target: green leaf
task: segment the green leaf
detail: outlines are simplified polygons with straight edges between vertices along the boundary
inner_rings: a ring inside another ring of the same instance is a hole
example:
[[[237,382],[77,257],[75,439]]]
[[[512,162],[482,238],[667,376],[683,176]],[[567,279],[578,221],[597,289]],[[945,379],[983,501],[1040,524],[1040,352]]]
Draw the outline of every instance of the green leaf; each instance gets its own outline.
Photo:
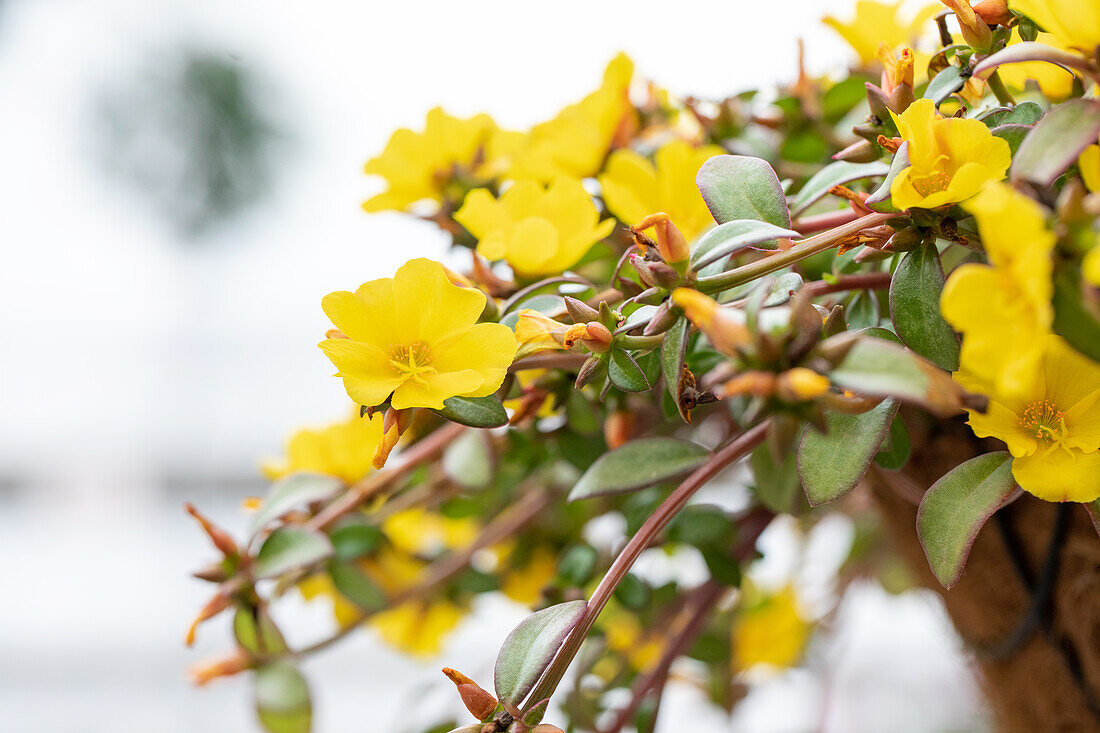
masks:
[[[709,456],[708,450],[696,444],[669,437],[652,437],[631,441],[619,448],[603,455],[584,473],[569,495],[569,501],[636,490],[687,474],[704,464]]]
[[[253,518],[249,534],[253,536],[270,522],[291,510],[309,503],[329,498],[344,486],[342,481],[334,477],[317,473],[302,472],[289,475],[278,480],[271,485],[266,498]]]
[[[1044,109],[1038,104],[1032,101],[1024,101],[1011,108],[1005,107],[994,108],[976,117],[991,129],[1003,125],[1011,124],[1028,125],[1033,125],[1039,121],[1044,114]]]
[[[334,548],[334,559],[341,561],[347,561],[356,559],[366,556],[379,547],[384,538],[382,531],[376,526],[353,522],[338,527],[330,533],[330,539]]]
[[[781,463],[777,464],[770,449],[765,443],[755,449],[749,458],[753,474],[756,495],[763,505],[778,513],[794,513],[801,483],[798,472],[796,451],[789,451]]]
[[[861,338],[849,350],[840,365],[828,375],[834,384],[872,397],[892,397],[921,406],[939,416],[952,416],[962,409],[963,390],[952,379],[949,373],[931,364],[912,352],[881,338]]]
[[[775,172],[767,162],[759,158],[734,155],[719,155],[709,159],[701,166],[695,181],[716,222],[720,224],[736,220],[753,219],[766,222],[785,228],[790,227],[790,216],[782,186]]]
[[[768,288],[760,304],[761,308],[775,307],[789,302],[793,294],[803,286],[803,279],[800,274],[793,272],[786,272],[772,279],[768,284]]]
[[[961,69],[957,66],[949,65],[938,73],[929,83],[924,93],[924,98],[933,100],[937,107],[953,93],[962,89],[970,75],[964,75]]]
[[[935,483],[924,496],[917,513],[917,531],[931,569],[943,586],[949,588],[957,582],[978,533],[988,518],[1011,499],[1017,490],[1011,471],[1011,455],[1006,452],[995,452],[978,456],[957,466]]]
[[[386,607],[387,599],[384,593],[373,580],[360,570],[358,566],[351,562],[331,562],[328,569],[334,585],[339,592],[363,611],[370,613],[376,612]]]
[[[1010,124],[1004,124],[996,127],[992,129],[992,134],[1005,140],[1009,143],[1010,152],[1015,155],[1023,141],[1033,128],[1031,125]]]
[[[1079,278],[1072,269],[1059,269],[1054,276],[1054,291],[1053,302],[1054,314],[1053,331],[1063,337],[1074,349],[1096,361],[1100,361],[1100,322],[1084,307]]]
[[[295,667],[285,661],[278,661],[258,668],[255,675],[255,702],[258,718],[265,729],[271,733],[306,733],[310,731],[312,714],[309,690],[305,680]]]
[[[631,355],[621,348],[615,348],[610,353],[610,362],[608,366],[608,377],[615,386],[626,392],[643,392],[650,389],[650,383],[642,369]]]
[[[1014,157],[1010,171],[1012,181],[1028,180],[1043,186],[1049,186],[1076,161],[1080,153],[1090,144],[1095,144],[1100,136],[1100,102],[1087,99],[1074,99],[1051,108],[1026,137]]]
[[[493,395],[484,397],[452,397],[444,401],[444,409],[435,410],[431,411],[452,422],[475,428],[490,428],[499,427],[507,423],[508,417],[503,405]]]
[[[614,598],[626,608],[637,611],[643,609],[648,605],[651,595],[649,586],[635,575],[627,572],[613,591]]]
[[[727,586],[734,587],[739,587],[741,583],[741,569],[738,561],[732,554],[719,548],[712,547],[701,550],[704,561],[713,579]]]
[[[233,621],[233,629],[234,635],[239,645],[248,651],[257,654],[280,654],[288,649],[284,637],[266,612],[259,608],[249,608],[241,607],[236,611]]]
[[[690,322],[685,318],[681,317],[666,332],[661,347],[661,367],[667,390],[675,401],[678,397],[677,392],[680,378],[684,366],[690,328]]]
[[[595,569],[598,558],[598,550],[587,544],[578,544],[568,549],[562,556],[558,563],[557,574],[564,580],[572,586],[582,586],[590,579]]]
[[[472,431],[468,431],[450,444],[444,451],[441,462],[443,473],[458,485],[472,489],[484,488],[490,484],[492,479],[492,465],[484,434]]]
[[[497,656],[494,673],[495,692],[500,701],[518,707],[536,683],[569,633],[583,617],[588,603],[582,599],[552,606],[530,615],[512,630],[506,638]]]
[[[698,270],[725,257],[740,248],[757,245],[757,249],[775,250],[774,240],[781,238],[800,238],[801,234],[791,229],[762,221],[750,219],[728,221],[706,231],[693,245],[690,258],[692,269]]]
[[[692,505],[681,510],[669,525],[668,536],[671,541],[701,547],[712,545],[727,545],[733,530],[733,523],[718,506]]]
[[[906,253],[892,277],[889,294],[890,314],[897,334],[904,344],[947,371],[957,371],[959,362],[959,341],[955,332],[941,316],[939,302],[945,279],[937,249],[932,245],[925,245]]]
[[[889,165],[879,161],[859,164],[846,161],[836,161],[821,169],[807,181],[791,201],[791,215],[796,216],[825,195],[835,186],[866,178],[886,175],[889,171]]]
[[[882,213],[894,213],[900,211],[892,204],[891,195],[891,187],[894,180],[905,168],[909,167],[908,142],[903,142],[895,153],[890,165],[889,171],[881,184],[864,202],[867,207],[874,211]]]
[[[254,569],[256,576],[262,578],[277,576],[288,571],[319,561],[331,555],[333,551],[333,547],[327,536],[321,533],[298,527],[280,527],[272,532],[265,540],[257,554]]]
[[[911,443],[908,431],[900,415],[896,415],[890,425],[888,436],[881,450],[876,455],[874,461],[881,467],[888,470],[899,470],[907,463],[911,452]]]
[[[808,501],[815,506],[839,498],[854,488],[865,473],[887,434],[890,423],[897,411],[897,402],[888,399],[863,414],[826,413],[827,430],[824,434],[809,425],[804,432],[798,448],[798,470]]]

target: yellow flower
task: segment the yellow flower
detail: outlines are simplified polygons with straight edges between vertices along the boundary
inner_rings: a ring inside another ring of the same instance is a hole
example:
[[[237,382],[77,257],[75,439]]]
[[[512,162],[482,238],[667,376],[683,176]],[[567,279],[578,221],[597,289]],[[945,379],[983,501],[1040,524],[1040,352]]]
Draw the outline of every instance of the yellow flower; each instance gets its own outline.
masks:
[[[371,618],[371,625],[387,643],[409,654],[420,656],[432,656],[441,652],[444,639],[458,624],[466,613],[462,608],[448,600],[434,600],[430,602],[411,601],[394,608],[379,612]]]
[[[546,189],[534,181],[521,181],[510,187],[496,200],[488,190],[478,189],[470,192],[454,218],[466,228],[479,240],[477,252],[490,260],[506,260],[517,274],[527,277],[560,273],[578,262],[596,242],[608,235],[614,227],[614,220],[599,221],[599,213],[594,203],[579,181],[567,178],[557,178]]]
[[[696,148],[681,139],[664,144],[656,153],[652,162],[632,150],[616,150],[609,158],[604,172],[599,178],[603,198],[610,212],[626,224],[637,225],[647,216],[659,212],[665,212],[689,241],[715,223],[694,181],[701,165],[708,159],[724,152],[720,147],[709,145]]]
[[[1098,241],[1086,254],[1082,263],[1082,273],[1085,280],[1093,286],[1100,288],[1100,237],[1098,237]]]
[[[877,2],[873,0],[858,0],[855,7],[855,17],[849,22],[843,22],[832,16],[826,16],[822,21],[838,32],[858,54],[863,64],[871,64],[878,58],[879,44],[884,42],[892,49],[905,44],[912,44],[922,33],[926,24],[938,9],[930,4],[906,21],[900,13],[902,2]]]
[[[988,127],[978,120],[939,117],[931,99],[919,99],[900,115],[893,115],[901,135],[908,143],[909,166],[898,174],[891,187],[892,202],[899,210],[913,207],[932,208],[964,201],[977,193],[988,182],[1002,180],[1012,160],[1008,142],[992,135]]]
[[[631,667],[638,672],[644,673],[655,667],[660,660],[663,648],[658,634],[647,632],[635,615],[619,607],[604,611],[603,615],[606,619],[601,618],[601,626],[604,630],[608,647],[624,656]]]
[[[518,344],[517,359],[544,350],[564,349],[564,337],[569,327],[552,319],[533,309],[523,309],[518,314],[515,333]]]
[[[793,589],[788,586],[776,594],[741,611],[733,625],[732,642],[735,669],[743,670],[761,663],[780,668],[789,667],[797,663],[813,628],[800,611]]]
[[[286,456],[283,460],[264,462],[262,469],[266,476],[273,480],[298,471],[314,471],[338,477],[350,484],[364,477],[372,468],[372,460],[382,439],[382,416],[379,412],[368,418],[359,416],[357,409],[355,414],[348,420],[319,429],[302,429],[290,438],[286,448]]]
[[[1092,56],[1100,42],[1100,4],[1092,0],[1010,0],[1011,8],[1026,15],[1057,38],[1064,45],[1078,49],[1088,56]]]
[[[1095,193],[1100,192],[1100,143],[1088,146],[1083,150],[1078,159],[1078,166],[1084,183],[1086,187],[1090,192]]]
[[[738,349],[748,343],[751,337],[741,318],[730,308],[723,307],[711,298],[695,290],[684,288],[676,288],[671,295],[675,305],[682,309],[689,320],[698,327],[716,349],[729,356],[737,355]]]
[[[635,115],[628,93],[634,63],[624,54],[619,54],[607,65],[601,87],[577,103],[566,107],[553,119],[534,127],[527,136],[526,145],[516,153],[508,175],[515,179],[532,179],[546,183],[562,175],[581,179],[598,173],[617,132]]]
[[[342,629],[354,624],[361,618],[362,614],[358,607],[338,592],[329,575],[322,573],[317,573],[299,582],[297,586],[299,592],[305,600],[312,601],[321,598],[328,599],[331,603],[335,620]]]
[[[396,549],[410,555],[439,555],[443,550],[460,548],[472,544],[479,532],[479,524],[470,518],[452,518],[420,508],[414,508],[395,513],[383,522],[382,529]]]
[[[396,410],[414,407],[442,408],[444,400],[454,396],[486,397],[500,387],[518,345],[510,328],[497,323],[477,323],[486,303],[483,292],[452,285],[440,264],[420,257],[404,264],[392,278],[382,278],[365,283],[354,293],[343,291],[327,294],[321,303],[326,314],[348,338],[328,338],[318,345],[338,369],[350,397],[361,405],[378,406],[392,394],[391,403]]]
[[[1064,99],[1072,94],[1074,75],[1060,65],[1039,61],[1006,64],[999,67],[998,72],[1003,81],[1011,87],[1022,90],[1028,80],[1034,80],[1045,95],[1049,98],[1056,100]],[[1037,42],[1064,50],[1069,49],[1051,33],[1039,33]],[[1014,45],[1022,41],[1015,33],[1008,45]]]
[[[1090,502],[1100,497],[1100,408],[1100,365],[1083,356],[1067,345],[1060,337],[1049,335],[1043,339],[1040,366],[1024,390],[1018,395],[1006,395],[994,389],[987,392],[991,400],[984,414],[970,410],[969,424],[978,437],[995,437],[1005,442],[1012,457],[1012,474],[1021,488],[1044,500]],[[964,372],[958,378],[967,388],[981,391],[988,386]]]
[[[963,334],[960,358],[962,368],[992,384],[998,393],[1016,393],[1032,382],[1039,363],[1043,336],[1048,333],[1052,322],[1051,252],[1056,238],[1046,227],[1043,211],[1036,202],[1002,182],[990,186],[964,205],[976,218],[981,240],[991,264],[966,264],[956,269],[949,277],[941,296],[941,310],[945,319]]]
[[[514,372],[516,379],[522,391],[518,397],[503,401],[504,406],[513,411],[522,410],[528,395],[528,391],[541,378],[548,373],[546,369],[525,369]],[[535,413],[540,418],[553,416],[556,412],[552,395],[546,394]],[[561,348],[556,343],[554,348]]]
[[[508,572],[503,581],[501,591],[509,598],[527,607],[534,606],[540,599],[542,590],[555,576],[557,572],[557,559],[553,553],[541,547],[535,550],[526,565],[521,568]]]
[[[437,107],[429,111],[423,132],[418,133],[406,128],[395,130],[381,154],[366,163],[364,173],[384,177],[389,185],[388,189],[363,203],[365,211],[403,210],[422,200],[442,201],[446,195],[446,187],[456,174],[472,174],[483,162],[486,156],[485,146],[498,130],[489,115],[482,114],[466,119],[454,117]]]

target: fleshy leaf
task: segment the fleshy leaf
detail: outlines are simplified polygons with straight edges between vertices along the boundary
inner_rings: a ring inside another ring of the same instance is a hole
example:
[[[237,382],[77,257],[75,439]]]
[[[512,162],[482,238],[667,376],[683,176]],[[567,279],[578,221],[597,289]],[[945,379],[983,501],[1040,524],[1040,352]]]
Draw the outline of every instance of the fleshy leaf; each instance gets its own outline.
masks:
[[[444,401],[444,408],[432,411],[450,421],[470,427],[479,428],[490,428],[499,427],[507,423],[508,417],[503,405],[494,396],[476,397],[452,397]]]
[[[727,256],[739,248],[770,243],[779,238],[797,238],[802,236],[797,231],[758,220],[744,219],[729,221],[707,231],[693,244],[690,260],[693,269],[698,270]],[[773,243],[758,249],[775,249]]]
[[[1012,499],[1017,489],[1011,471],[1011,456],[1006,452],[996,452],[978,456],[957,466],[935,483],[924,496],[917,513],[917,531],[931,569],[939,581],[948,589],[959,579],[977,534],[990,516]]]
[[[696,182],[703,198],[717,223],[721,224],[735,220],[752,219],[763,221],[785,228],[790,227],[790,216],[782,186],[775,172],[767,162],[759,158],[735,155],[720,155],[709,158],[701,167],[697,175]]]
[[[308,733],[311,727],[311,719],[312,713],[309,689],[305,680],[295,667],[285,661],[279,661],[257,668],[255,676],[255,702],[258,718],[265,729],[271,733]]]
[[[1063,337],[1074,349],[1096,361],[1100,361],[1100,322],[1084,306],[1079,277],[1069,268],[1057,272],[1054,277],[1054,293],[1053,300],[1054,316],[1053,331]]]
[[[634,440],[613,451],[604,454],[592,464],[575,485],[569,496],[570,501],[586,498],[630,491],[646,487],[689,473],[705,463],[709,455],[709,450],[694,443],[668,437],[654,437]]]
[[[892,397],[921,406],[939,416],[948,417],[961,411],[965,392],[945,371],[923,359],[914,353],[880,338],[862,338],[848,351],[840,365],[829,374],[832,383],[865,395],[877,397]]]
[[[287,646],[281,633],[264,609],[240,607],[235,613],[233,623],[233,629],[234,635],[239,645],[250,652],[263,655],[274,655],[279,654],[287,650]]]
[[[892,322],[903,343],[945,370],[957,371],[959,362],[959,340],[953,329],[946,323],[940,312],[939,301],[945,278],[937,250],[932,244],[916,248],[906,254],[893,275],[889,293],[889,303]]]
[[[1080,153],[1090,144],[1095,144],[1100,136],[1100,102],[1088,99],[1074,99],[1051,108],[1026,137],[1013,158],[1011,169],[1011,177],[1013,181],[1026,180],[1048,187],[1076,161]]]
[[[650,383],[644,372],[632,356],[624,350],[616,348],[610,352],[610,362],[608,366],[608,377],[615,386],[626,392],[643,392],[650,389]]]
[[[964,76],[962,71],[958,66],[949,65],[940,71],[929,83],[924,93],[924,98],[932,100],[937,106],[955,92],[959,91],[966,83],[968,76]]]
[[[356,564],[348,562],[331,562],[329,569],[329,573],[336,588],[340,593],[361,609],[368,612],[375,612],[385,608],[387,601],[385,594],[372,579],[360,570]]]
[[[588,603],[582,599],[552,606],[528,616],[508,634],[497,656],[494,674],[495,691],[499,701],[517,708],[537,682],[570,632],[582,618]]]
[[[669,393],[674,400],[678,398],[677,389],[685,361],[688,338],[690,331],[690,322],[682,316],[666,332],[661,347],[661,361],[662,373]]]
[[[256,577],[273,577],[283,573],[323,559],[331,555],[334,549],[327,536],[321,533],[298,527],[280,527],[271,533],[261,546],[257,554],[254,569]]]
[[[798,448],[798,472],[808,500],[814,506],[837,499],[852,490],[864,475],[886,436],[897,409],[897,402],[888,398],[869,411],[859,414],[832,412],[826,414],[827,431],[823,433],[809,425],[804,432]]]
[[[864,202],[867,207],[874,211],[882,213],[892,213],[900,211],[891,203],[891,187],[894,180],[899,173],[909,166],[908,149],[908,142],[904,142],[895,153],[886,176],[880,185]]]
[[[273,483],[266,498],[254,516],[251,524],[250,535],[254,535],[271,521],[293,509],[311,502],[325,499],[333,495],[343,487],[343,482],[334,477],[318,473],[302,472],[292,474],[282,478]]]

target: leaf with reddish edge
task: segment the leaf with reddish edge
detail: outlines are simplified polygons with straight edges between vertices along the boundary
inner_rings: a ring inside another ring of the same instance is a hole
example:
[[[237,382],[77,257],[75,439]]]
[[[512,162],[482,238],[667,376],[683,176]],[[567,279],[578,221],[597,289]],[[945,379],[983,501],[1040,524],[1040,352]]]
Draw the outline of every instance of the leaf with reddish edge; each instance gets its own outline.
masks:
[[[1095,144],[1100,136],[1100,102],[1088,99],[1075,99],[1051,108],[1024,139],[1013,158],[1011,169],[1012,181],[1026,180],[1048,187],[1076,161],[1081,152],[1089,145]]]
[[[1085,508],[1096,531],[1100,536],[1100,498],[1091,502],[1084,504]]]
[[[990,516],[1017,496],[1018,490],[1011,472],[1011,457],[1009,453],[1001,451],[975,457],[957,466],[936,482],[923,497],[917,515],[917,533],[932,571],[945,588],[950,588],[958,581],[977,535]]]
[[[539,679],[568,635],[584,615],[587,605],[585,600],[576,600],[548,607],[529,616],[518,624],[509,634],[502,645],[495,664],[494,679],[495,691],[498,698],[514,716],[518,711],[518,707]]]
[[[807,426],[799,443],[797,467],[806,496],[811,505],[815,506],[840,498],[853,489],[864,475],[887,435],[898,406],[896,400],[886,399],[870,410],[861,414],[827,413],[827,432],[822,433],[812,426]]]
[[[774,170],[766,161],[751,156],[729,155],[719,155],[708,159],[701,167],[696,178],[697,185],[716,222],[720,224],[739,219],[755,219],[786,228],[790,227],[790,215],[783,189]]]

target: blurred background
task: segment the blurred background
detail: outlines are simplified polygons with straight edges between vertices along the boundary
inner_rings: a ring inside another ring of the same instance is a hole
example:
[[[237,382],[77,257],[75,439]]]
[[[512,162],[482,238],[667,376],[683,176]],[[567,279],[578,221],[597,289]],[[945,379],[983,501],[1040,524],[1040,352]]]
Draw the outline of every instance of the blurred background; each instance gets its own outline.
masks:
[[[828,12],[849,15],[850,0],[774,0],[768,3],[700,2],[405,2],[340,1],[0,0],[0,247],[0,553],[6,573],[0,613],[0,729],[43,733],[254,731],[247,681],[241,677],[196,690],[185,682],[184,667],[230,643],[224,621],[202,627],[196,650],[183,649],[183,632],[208,591],[187,573],[208,558],[208,544],[180,508],[189,499],[229,527],[242,528],[241,499],[264,489],[256,467],[297,426],[343,417],[347,398],[315,344],[327,325],[319,306],[321,295],[387,274],[412,255],[447,259],[446,240],[432,225],[394,214],[365,215],[358,204],[377,189],[359,169],[398,126],[421,127],[426,110],[440,104],[456,115],[487,111],[506,127],[526,128],[596,87],[605,62],[620,49],[633,56],[639,73],[680,92],[712,98],[794,77],[797,38],[805,39],[809,69],[821,73],[849,58],[847,49],[818,19]],[[892,596],[873,584],[850,589],[831,629],[816,642],[807,666],[760,683],[732,720],[698,706],[690,689],[675,690],[667,699],[662,732],[689,718],[694,730],[871,732],[984,731],[986,724],[970,668],[935,596],[918,591]],[[314,687],[316,731],[412,731],[455,710],[456,699],[437,671],[443,661],[487,682],[496,646],[524,611],[502,599],[483,603],[451,639],[442,660],[413,661],[387,650],[366,631],[305,667]],[[805,564],[800,581],[824,595],[853,531],[840,517],[805,539],[778,525],[763,540],[769,552],[760,574],[782,576]],[[305,640],[325,632],[329,609],[291,601],[276,612]]]

